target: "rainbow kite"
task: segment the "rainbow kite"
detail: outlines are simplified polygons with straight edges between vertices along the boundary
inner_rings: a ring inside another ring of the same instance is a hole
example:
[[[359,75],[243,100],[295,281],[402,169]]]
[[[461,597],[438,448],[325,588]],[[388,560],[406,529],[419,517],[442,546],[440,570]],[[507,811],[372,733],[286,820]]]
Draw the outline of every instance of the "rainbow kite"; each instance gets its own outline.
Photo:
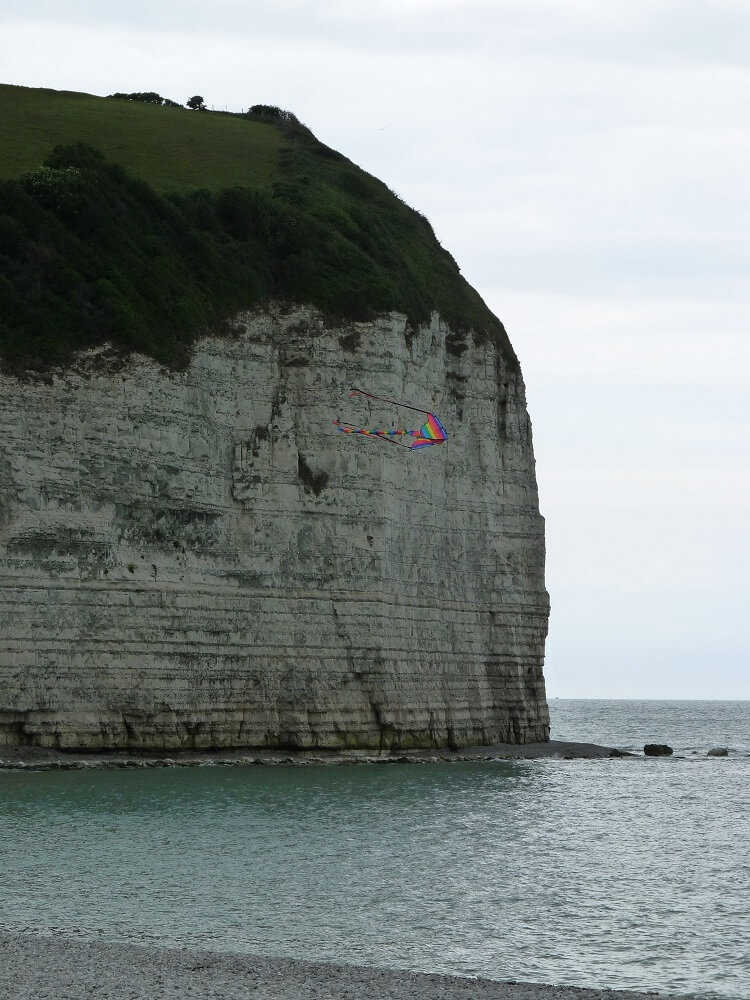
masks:
[[[332,421],[341,432],[349,434],[359,434],[378,439],[413,450],[443,443],[448,439],[447,433],[438,417],[433,413],[413,406],[370,394],[362,390],[353,389],[349,397],[362,396],[421,413],[426,414],[427,419],[418,430],[396,429],[372,429],[359,427],[337,420]]]

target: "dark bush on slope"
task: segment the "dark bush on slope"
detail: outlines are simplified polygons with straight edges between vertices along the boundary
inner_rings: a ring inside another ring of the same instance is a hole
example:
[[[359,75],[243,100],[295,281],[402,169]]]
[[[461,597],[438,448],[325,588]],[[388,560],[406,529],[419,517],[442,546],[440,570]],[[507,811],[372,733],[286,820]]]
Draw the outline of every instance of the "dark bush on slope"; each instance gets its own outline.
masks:
[[[146,183],[128,176],[122,168],[108,163],[89,147],[57,149],[46,166],[17,180],[0,182],[0,351],[10,369],[41,369],[68,361],[75,351],[108,341],[123,352],[140,351],[168,364],[179,363],[196,334],[219,323],[231,310],[258,299],[263,291],[254,271],[232,254],[231,240],[222,233],[202,230],[191,222],[190,213],[155,194]]]

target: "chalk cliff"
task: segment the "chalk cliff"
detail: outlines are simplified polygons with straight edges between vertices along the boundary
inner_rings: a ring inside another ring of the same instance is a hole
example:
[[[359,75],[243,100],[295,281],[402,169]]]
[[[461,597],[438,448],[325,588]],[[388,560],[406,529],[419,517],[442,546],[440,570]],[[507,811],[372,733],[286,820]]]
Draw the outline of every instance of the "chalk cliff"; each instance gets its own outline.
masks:
[[[397,312],[370,323],[329,324],[311,308],[277,309],[240,316],[235,336],[200,341],[188,368],[172,372],[141,356],[115,363],[100,349],[42,380],[0,376],[0,745],[145,749],[252,746],[389,748],[546,740],[549,732],[542,667],[549,606],[544,584],[544,529],[538,506],[530,426],[521,374],[513,354],[489,341],[458,335],[434,314],[431,323],[413,332]],[[436,410],[451,437],[447,444],[414,452],[336,431],[331,419],[380,422],[420,417],[347,398],[350,385]]]

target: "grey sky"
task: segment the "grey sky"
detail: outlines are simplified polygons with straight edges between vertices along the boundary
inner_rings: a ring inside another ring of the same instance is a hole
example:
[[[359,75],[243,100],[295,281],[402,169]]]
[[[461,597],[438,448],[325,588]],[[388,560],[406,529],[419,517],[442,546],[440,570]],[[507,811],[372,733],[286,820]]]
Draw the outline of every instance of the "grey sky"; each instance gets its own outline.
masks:
[[[152,89],[181,102],[199,92],[210,106],[239,110],[257,102],[288,107],[322,139],[377,176],[430,218],[441,241],[506,326],[522,362],[534,430],[542,510],[548,521],[548,581],[553,607],[546,672],[551,697],[750,697],[750,643],[747,626],[750,486],[750,200],[750,7],[745,1],[639,0],[299,0],[104,4],[5,0],[0,22],[2,82],[96,93]]]

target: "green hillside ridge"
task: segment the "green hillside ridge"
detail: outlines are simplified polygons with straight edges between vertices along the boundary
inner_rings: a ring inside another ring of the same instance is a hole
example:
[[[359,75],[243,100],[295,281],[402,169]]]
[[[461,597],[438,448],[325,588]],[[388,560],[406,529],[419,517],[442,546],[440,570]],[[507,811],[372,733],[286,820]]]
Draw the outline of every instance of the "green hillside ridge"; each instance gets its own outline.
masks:
[[[403,311],[415,327],[437,309],[454,329],[447,348],[458,356],[467,348],[469,332],[475,340],[493,339],[512,363],[516,361],[502,325],[462,277],[452,257],[440,246],[427,219],[403,203],[382,183],[322,143],[295,120],[191,110],[47,90],[0,86],[0,355],[6,368],[19,374],[69,362],[77,350],[109,342],[120,352],[140,351],[168,365],[185,364],[196,337],[221,330],[238,310],[261,307],[270,299],[311,304],[333,317],[365,321],[382,311]]]
[[[55,146],[82,142],[99,149],[109,161],[117,162],[161,193],[203,188],[215,192],[237,185],[259,188],[268,186],[277,176],[281,132],[267,124],[218,113],[193,112],[185,108],[163,108],[152,104],[110,99],[85,94],[0,85],[0,179],[16,178],[39,167]]]

